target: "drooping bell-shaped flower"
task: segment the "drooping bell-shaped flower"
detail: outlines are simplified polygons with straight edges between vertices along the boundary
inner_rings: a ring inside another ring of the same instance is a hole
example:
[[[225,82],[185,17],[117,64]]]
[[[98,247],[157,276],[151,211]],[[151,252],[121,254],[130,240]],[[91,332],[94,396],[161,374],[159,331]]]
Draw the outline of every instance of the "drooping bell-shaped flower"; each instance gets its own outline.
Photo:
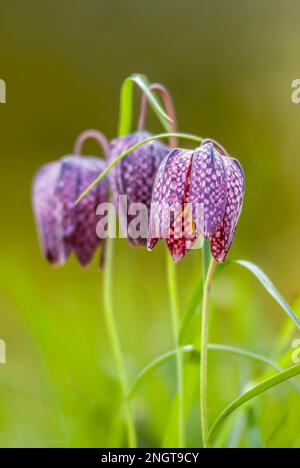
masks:
[[[244,174],[241,166],[238,161],[221,152],[216,149],[214,142],[206,140],[201,146],[193,151],[189,150],[175,149],[168,154],[159,168],[154,185],[149,226],[148,247],[151,251],[159,239],[165,238],[172,257],[176,261],[180,260],[192,247],[200,235],[210,239],[212,255],[219,263],[224,261],[233,241],[238,220],[241,212],[244,195]]]
[[[150,209],[153,186],[157,171],[162,161],[169,151],[169,147],[157,140],[145,144],[137,148],[116,164],[110,172],[111,176],[111,184],[115,203],[119,210],[120,223],[130,242],[134,245],[140,245],[145,246],[147,242],[147,238],[139,235],[133,237],[129,229],[131,221],[135,218],[136,213],[130,211],[130,207],[136,203],[141,203],[146,207],[148,213]],[[111,145],[110,160],[113,161],[121,154],[136,144],[152,136],[147,131],[139,131],[134,133],[112,140]],[[142,223],[148,225],[148,218]],[[125,202],[123,196],[127,197]]]
[[[75,253],[81,265],[86,266],[90,262],[95,251],[101,242],[96,233],[96,225],[100,218],[95,213],[98,204],[108,201],[108,180],[104,179],[92,189],[80,203],[75,205],[77,198],[99,175],[106,168],[106,162],[96,157],[81,156],[77,154],[67,155],[58,160],[45,165],[40,168],[33,182],[32,196],[34,213],[42,249],[45,256],[50,263],[61,265],[65,263],[71,252]]]

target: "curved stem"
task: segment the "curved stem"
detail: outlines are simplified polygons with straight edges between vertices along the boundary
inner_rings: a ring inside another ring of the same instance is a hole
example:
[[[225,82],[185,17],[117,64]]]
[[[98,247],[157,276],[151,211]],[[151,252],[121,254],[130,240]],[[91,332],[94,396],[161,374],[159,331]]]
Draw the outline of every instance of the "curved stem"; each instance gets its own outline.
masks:
[[[251,360],[267,366],[279,372],[285,370],[275,362],[270,359],[269,358],[248,350],[241,348],[214,343],[211,343],[207,345],[209,351],[227,353]],[[149,375],[162,365],[176,358],[177,349],[173,349],[157,357],[143,368],[139,373],[131,385],[128,398],[132,399],[137,391],[145,380],[149,377]],[[195,355],[198,360],[200,357],[200,350],[192,344],[181,346],[182,354]],[[291,384],[299,396],[300,392],[300,386],[296,383],[291,381]]]
[[[207,448],[209,435],[208,412],[207,389],[207,367],[208,349],[209,327],[209,292],[211,285],[214,272],[217,265],[216,260],[212,257],[205,281],[203,297],[202,316],[201,343],[200,368],[200,401],[201,423],[203,444],[203,448]]]
[[[99,182],[117,163],[136,149],[145,144],[156,140],[173,137],[183,138],[189,140],[195,141],[199,143],[202,141],[202,138],[195,135],[184,133],[163,133],[161,134],[155,135],[137,143],[124,152],[108,165],[104,171],[96,178],[84,192],[80,195],[75,202],[75,205],[79,203],[87,194],[92,188],[96,186]]]
[[[164,103],[167,114],[170,118],[168,125],[170,132],[175,133],[177,132],[177,120],[176,115],[175,108],[172,97],[169,91],[162,84],[158,83],[153,83],[148,87],[152,91],[158,91],[161,96]],[[148,106],[148,98],[145,93],[142,97],[141,105],[140,114],[138,125],[138,129],[139,131],[144,129]],[[170,136],[170,147],[174,149],[177,145],[177,138]]]
[[[79,155],[81,154],[83,145],[87,139],[93,139],[97,141],[102,148],[104,152],[104,156],[107,157],[109,156],[110,148],[109,143],[107,139],[104,134],[97,130],[93,129],[88,129],[90,130],[86,130],[79,134],[74,144],[74,153]]]
[[[214,147],[215,145],[219,151],[224,155],[228,157],[229,157],[229,155],[225,148],[218,142],[215,140],[210,138],[206,138],[202,140],[201,145],[201,146],[205,144],[205,143],[209,143],[209,142],[213,143]]]
[[[113,252],[113,240],[110,235],[106,240],[106,263],[104,271],[104,310],[107,327],[118,375],[120,383],[122,397],[125,407],[125,414],[127,427],[128,441],[128,445],[132,448],[136,447],[136,437],[131,404],[127,397],[128,391],[128,385],[126,373],[122,355],[121,348],[116,325],[114,315],[112,299],[113,295],[112,286],[112,274]],[[103,149],[104,155],[108,158],[110,150],[109,143],[104,134],[97,130],[91,129],[83,132],[77,137],[74,146],[74,153],[79,155],[81,154],[83,145],[87,139],[91,138],[96,140]],[[108,220],[109,227],[111,224],[110,220]]]
[[[122,400],[125,406],[125,413],[129,448],[136,448],[136,437],[133,414],[132,411],[131,403],[128,398],[128,385],[124,362],[122,357],[122,353],[118,334],[114,315],[113,302],[112,303],[113,293],[112,283],[113,273],[112,269],[113,263],[113,239],[110,235],[106,240],[106,262],[104,272],[104,308],[107,327],[113,353],[121,388]],[[108,226],[112,225],[108,219]]]
[[[121,348],[115,321],[112,299],[113,295],[112,286],[112,274],[113,252],[113,239],[110,235],[106,240],[106,262],[104,270],[104,310],[108,333],[110,340],[121,388],[122,400],[125,406],[125,414],[127,427],[128,441],[128,445],[132,448],[136,447],[136,437],[131,404],[127,397],[128,391],[128,385],[126,373],[122,355]],[[108,158],[110,150],[109,144],[104,134],[97,130],[90,129],[81,133],[77,138],[74,145],[74,153],[79,155],[81,154],[83,145],[87,139],[91,138],[96,140],[103,149],[104,155]],[[109,227],[111,224],[110,220],[108,220]]]

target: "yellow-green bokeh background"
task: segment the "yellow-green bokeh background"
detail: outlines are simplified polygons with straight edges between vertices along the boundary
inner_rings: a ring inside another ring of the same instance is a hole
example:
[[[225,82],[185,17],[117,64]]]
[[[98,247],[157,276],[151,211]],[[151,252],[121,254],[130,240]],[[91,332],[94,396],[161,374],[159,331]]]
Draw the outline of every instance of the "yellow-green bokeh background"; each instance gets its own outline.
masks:
[[[291,103],[291,81],[300,77],[300,2],[296,0],[151,0],[127,0],[121,1],[85,0],[0,0],[0,77],[7,83],[7,103],[0,106],[0,200],[1,218],[0,243],[0,337],[6,341],[8,364],[0,366],[0,446],[113,446],[126,444],[122,421],[118,417],[118,387],[104,321],[101,296],[102,276],[96,262],[87,270],[82,270],[73,258],[62,269],[53,269],[41,258],[31,210],[31,180],[39,165],[70,152],[76,135],[85,128],[99,128],[110,137],[114,137],[117,126],[119,91],[122,81],[133,72],[145,73],[151,80],[163,82],[173,93],[181,130],[216,138],[244,165],[247,187],[244,208],[230,258],[247,258],[259,264],[271,277],[291,304],[300,296],[299,267],[300,263],[299,240],[300,106]],[[173,346],[164,259],[165,247],[161,244],[152,254],[131,248],[124,239],[116,242],[114,286],[115,310],[130,378],[151,359]],[[211,339],[218,342],[243,346],[271,356],[284,322],[282,311],[249,274],[231,266],[217,279],[214,291],[214,316]],[[175,391],[174,368],[171,363],[154,374],[148,384],[141,388],[134,403],[141,446],[171,445],[174,435],[167,424]],[[259,399],[248,419],[255,422],[241,441],[241,445],[265,443],[280,419],[284,422],[269,444],[277,446],[300,446],[299,398],[284,386]],[[213,354],[210,364],[210,415],[212,419],[240,390],[241,382],[250,375],[258,377],[264,371],[230,356]],[[188,302],[201,273],[201,254],[196,251],[190,253],[177,268],[182,311]],[[191,446],[199,444],[198,406],[196,400],[188,422],[188,439]],[[158,132],[160,126],[150,116],[148,128]],[[97,147],[90,143],[86,151],[97,152]],[[251,443],[247,437],[257,431]]]

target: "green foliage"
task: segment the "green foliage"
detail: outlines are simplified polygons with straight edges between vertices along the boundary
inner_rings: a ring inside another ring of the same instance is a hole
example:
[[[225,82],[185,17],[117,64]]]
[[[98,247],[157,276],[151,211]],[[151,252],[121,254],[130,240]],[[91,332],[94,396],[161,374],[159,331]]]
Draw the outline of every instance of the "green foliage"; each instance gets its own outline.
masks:
[[[63,270],[51,269],[39,256],[32,222],[28,231],[14,236],[14,248],[0,255],[0,284],[1,338],[6,338],[8,350],[8,365],[0,367],[0,446],[122,446],[126,443],[121,399],[103,319],[102,292],[102,275],[95,265],[84,273],[72,259]],[[290,346],[299,322],[296,314],[260,268],[247,261],[237,261],[240,265],[251,271],[292,320],[284,323],[281,330],[270,313],[262,314],[267,306],[250,281],[234,269],[223,270],[217,275],[213,298],[214,308],[212,339],[219,343],[235,343],[237,346],[210,344],[209,387],[209,401],[212,426],[211,440],[217,446],[300,446],[298,366],[280,370],[291,365]],[[178,399],[176,388],[174,359],[176,351],[165,351],[172,349],[167,294],[161,249],[151,255],[129,247],[125,241],[118,241],[114,277],[116,311],[127,368],[132,384],[130,395],[133,401],[140,446],[176,446]],[[185,310],[181,317],[180,340],[184,350],[186,391],[185,414],[189,446],[199,446],[200,435],[197,399],[199,367],[199,305],[202,295],[201,269],[197,255],[191,253],[178,268],[181,310]],[[124,83],[121,96],[120,135],[131,129],[133,83],[146,92],[153,109],[168,132],[168,121],[154,94],[149,92],[147,78],[135,74]],[[240,377],[247,368],[247,378],[241,392]],[[199,142],[201,138],[188,134],[177,135]],[[152,138],[168,138],[171,134],[167,133]],[[279,386],[288,379],[293,386]],[[250,344],[252,349],[260,349],[261,353],[249,352]]]
[[[155,94],[149,88],[149,81],[146,76],[139,74],[135,74],[125,79],[121,87],[120,108],[119,126],[118,135],[120,136],[128,134],[131,130],[133,110],[133,94],[134,84],[138,86],[147,97],[153,110],[162,124],[166,131],[168,131],[170,119],[161,106]]]
[[[258,279],[265,288],[269,294],[273,297],[282,308],[294,322],[296,326],[300,329],[300,321],[286,301],[279,292],[272,282],[262,270],[256,265],[251,262],[243,260],[238,260],[233,262],[244,267],[253,273]]]
[[[211,430],[210,437],[210,442],[213,442],[216,435],[220,427],[224,422],[232,413],[251,400],[270,389],[278,385],[287,380],[300,374],[300,364],[287,369],[280,372],[274,376],[266,380],[247,391],[241,396],[232,402],[221,414],[213,426]]]

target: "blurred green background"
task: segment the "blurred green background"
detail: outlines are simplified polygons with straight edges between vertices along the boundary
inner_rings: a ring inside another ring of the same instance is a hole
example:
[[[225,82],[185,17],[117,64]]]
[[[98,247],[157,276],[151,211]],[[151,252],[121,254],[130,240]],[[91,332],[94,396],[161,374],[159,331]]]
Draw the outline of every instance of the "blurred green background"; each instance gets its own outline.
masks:
[[[300,2],[296,0],[184,0],[149,1],[59,0],[43,1],[1,0],[0,31],[0,77],[7,83],[7,104],[0,104],[1,210],[0,251],[0,336],[7,344],[7,365],[0,365],[0,446],[124,446],[126,442],[119,406],[119,390],[104,322],[102,302],[102,274],[97,267],[98,258],[88,270],[81,269],[73,257],[63,269],[51,268],[40,254],[31,208],[31,180],[38,167],[69,152],[78,133],[87,128],[98,128],[113,138],[117,127],[119,89],[123,80],[133,72],[145,73],[151,80],[163,82],[173,94],[181,130],[217,139],[244,164],[247,187],[244,209],[230,257],[248,259],[260,264],[292,305],[300,295],[299,270],[300,259],[299,238],[300,106],[291,103],[291,81],[300,77],[299,39]],[[152,253],[130,247],[124,239],[116,242],[114,288],[115,310],[130,379],[150,360],[173,346],[165,272],[165,247],[162,242]],[[211,339],[216,342],[243,346],[270,356],[275,352],[285,319],[280,309],[250,275],[237,267],[229,267],[216,280],[213,294],[214,310]],[[284,385],[259,399],[230,423],[241,425],[239,446],[300,446],[300,399],[288,386]],[[153,374],[134,399],[134,408],[141,446],[172,445],[174,436],[171,409],[176,390],[175,369],[171,363]],[[238,393],[246,380],[262,375],[264,369],[231,356],[213,353],[210,362],[210,420]],[[192,251],[178,266],[178,279],[182,311],[187,306],[201,274],[201,251]],[[197,447],[200,439],[197,394],[188,421],[188,444]],[[159,131],[160,127],[150,115],[148,130]],[[283,343],[282,354],[288,352],[294,334]],[[98,147],[91,143],[86,146],[87,152],[98,154]],[[193,329],[201,328],[197,316]]]

